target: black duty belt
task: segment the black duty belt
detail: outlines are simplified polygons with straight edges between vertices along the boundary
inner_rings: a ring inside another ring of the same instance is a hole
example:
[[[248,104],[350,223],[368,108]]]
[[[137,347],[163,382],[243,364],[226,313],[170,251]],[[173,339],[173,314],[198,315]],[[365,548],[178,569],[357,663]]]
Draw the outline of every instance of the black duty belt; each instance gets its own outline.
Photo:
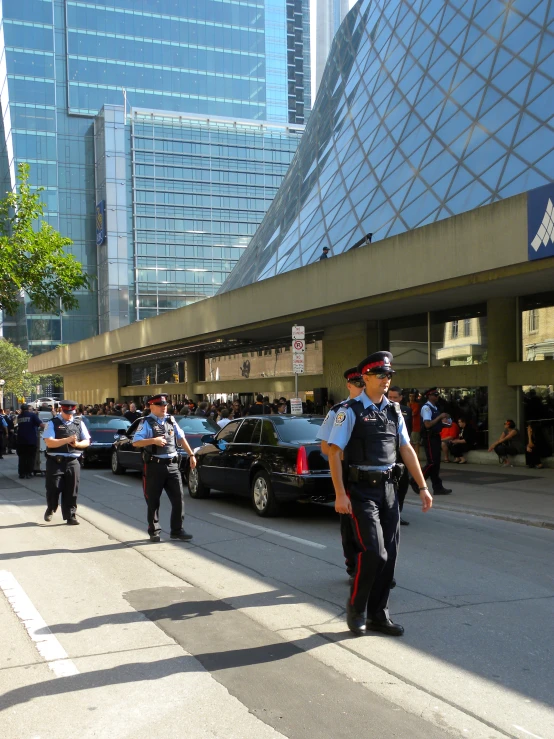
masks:
[[[380,471],[364,470],[354,466],[348,466],[348,481],[353,482],[366,482],[372,487],[377,487],[386,482],[392,483],[398,480],[403,472],[404,466],[400,464],[396,464],[390,469],[386,471]]]
[[[153,455],[151,460],[149,461],[154,462],[155,462],[159,464],[168,464],[172,463],[177,462],[178,458],[178,455],[174,456],[175,457],[165,458],[157,457]]]
[[[47,454],[47,459],[51,459],[55,461],[57,464],[61,464],[64,461],[71,461],[73,460],[78,461],[81,455],[77,456],[67,456]]]

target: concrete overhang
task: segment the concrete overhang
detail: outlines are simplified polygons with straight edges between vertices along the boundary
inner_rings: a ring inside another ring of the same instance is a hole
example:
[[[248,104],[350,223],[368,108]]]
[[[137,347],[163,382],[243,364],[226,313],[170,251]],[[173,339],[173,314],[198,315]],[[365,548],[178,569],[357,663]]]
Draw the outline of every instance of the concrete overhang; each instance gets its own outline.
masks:
[[[307,331],[320,331],[334,325],[404,316],[480,303],[494,297],[522,295],[550,291],[554,282],[554,258],[528,262],[527,227],[527,195],[523,194],[437,222],[299,269],[216,296],[32,358],[28,366],[32,372],[46,374],[97,362],[125,362],[153,352],[176,348],[196,352],[218,340],[268,341],[290,335],[291,324],[297,322],[306,326]]]

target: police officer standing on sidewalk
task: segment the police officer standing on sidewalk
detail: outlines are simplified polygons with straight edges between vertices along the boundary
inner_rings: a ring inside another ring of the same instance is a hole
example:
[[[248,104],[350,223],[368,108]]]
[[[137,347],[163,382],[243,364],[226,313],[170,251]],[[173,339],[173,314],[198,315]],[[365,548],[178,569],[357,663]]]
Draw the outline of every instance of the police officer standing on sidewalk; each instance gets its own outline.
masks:
[[[60,404],[60,413],[47,423],[43,436],[47,449],[46,476],[46,493],[47,507],[44,516],[44,521],[51,521],[53,513],[57,510],[59,497],[61,492],[61,502],[62,516],[68,525],[79,525],[76,515],[78,490],[80,478],[80,464],[79,459],[83,449],[90,445],[90,434],[80,418],[75,418],[77,403],[71,400],[62,400]]]
[[[433,495],[444,495],[452,493],[451,489],[445,488],[440,477],[441,451],[441,432],[444,427],[450,426],[452,422],[448,413],[440,412],[438,405],[439,393],[436,386],[427,390],[424,394],[428,401],[421,407],[421,440],[426,456],[426,464],[423,469],[424,479],[431,478]],[[417,492],[417,483],[412,479],[410,483],[414,492]]]
[[[396,453],[399,448],[402,459],[419,485],[423,511],[431,509],[432,499],[426,486],[399,407],[385,397],[394,371],[391,366],[392,355],[388,352],[375,352],[357,366],[365,381],[365,391],[355,399],[347,401],[344,407],[338,410],[328,441],[330,468],[336,495],[335,511],[349,516],[357,551],[356,570],[346,608],[347,624],[351,632],[358,636],[365,634],[367,629],[398,637],[404,633],[404,628],[389,619],[388,602],[395,566],[399,535],[399,513],[395,482],[401,471],[396,463]],[[343,452],[347,483],[345,488],[341,457]]]
[[[411,408],[402,404],[403,394],[403,390],[398,386],[390,386],[387,397],[393,403],[398,403],[410,438],[412,431],[412,412]],[[409,485],[409,474],[406,466],[404,466],[403,472],[397,484],[397,492],[399,504],[399,510],[402,514],[405,499]],[[400,515],[400,525],[409,525],[409,522],[404,519]],[[397,450],[397,462],[402,463],[399,450]]]
[[[148,399],[147,403],[150,408],[150,413],[139,425],[133,439],[133,446],[142,448],[143,464],[143,491],[147,506],[148,533],[152,542],[160,542],[159,510],[161,495],[164,488],[171,503],[170,538],[187,542],[192,539],[192,535],[185,532],[183,528],[184,511],[183,490],[177,448],[178,441],[189,455],[190,466],[194,469],[196,465],[196,458],[181,429],[172,416],[165,414],[168,403],[166,395],[160,394]]]
[[[17,419],[17,429],[16,450],[18,457],[18,474],[20,479],[31,479],[35,466],[36,455],[38,440],[37,433],[37,429],[45,429],[45,424],[41,423],[40,419],[37,414],[29,411],[29,405],[24,403],[20,406],[21,412]]]
[[[329,435],[333,427],[337,412],[348,400],[357,398],[363,391],[365,384],[362,375],[356,366],[345,371],[343,375],[346,381],[346,386],[349,394],[347,399],[333,406],[326,416],[315,438],[321,440],[321,450],[323,454],[328,455],[329,451],[328,441]],[[343,551],[347,573],[349,577],[353,577],[355,571],[357,550],[352,534],[352,528],[350,524],[349,516],[342,514],[340,517],[340,527]]]

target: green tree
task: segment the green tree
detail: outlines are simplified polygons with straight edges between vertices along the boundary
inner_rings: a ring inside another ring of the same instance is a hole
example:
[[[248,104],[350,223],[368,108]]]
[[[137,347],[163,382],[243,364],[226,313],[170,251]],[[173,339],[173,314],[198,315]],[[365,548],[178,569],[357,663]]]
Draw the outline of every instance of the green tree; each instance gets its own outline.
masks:
[[[24,350],[5,339],[0,339],[0,379],[5,379],[4,394],[13,393],[17,396],[29,396],[39,379],[27,372],[28,360],[31,356],[28,352]]]
[[[90,288],[90,279],[83,271],[82,266],[73,255],[66,253],[63,248],[72,245],[72,240],[63,236],[44,220],[40,220],[44,213],[44,206],[39,195],[45,188],[38,188],[33,192],[28,182],[30,169],[28,164],[22,162],[18,167],[19,185],[16,192],[9,192],[0,203],[0,308],[10,315],[15,313],[19,304],[21,291],[25,291],[35,306],[46,313],[59,313],[61,309],[69,310],[79,306],[74,293],[77,289]]]

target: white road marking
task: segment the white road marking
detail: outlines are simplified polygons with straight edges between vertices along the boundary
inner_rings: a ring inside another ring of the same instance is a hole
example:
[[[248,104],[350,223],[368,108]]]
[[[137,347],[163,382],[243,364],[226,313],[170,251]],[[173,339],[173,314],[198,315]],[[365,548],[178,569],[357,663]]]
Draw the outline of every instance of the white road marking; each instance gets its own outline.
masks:
[[[250,528],[279,537],[319,549],[325,549],[327,545],[324,545],[291,535],[247,522],[246,521],[221,514],[212,512],[211,515],[226,520],[237,523],[246,527]]]
[[[105,481],[118,485],[126,487],[130,487],[130,485],[114,480],[111,478],[107,478],[103,476],[94,474],[94,477],[98,478]]]
[[[536,739],[543,739],[543,738],[533,733],[528,731],[522,727],[517,725],[513,725],[513,727],[529,736],[533,737]]]
[[[29,598],[12,573],[8,571],[0,571],[0,588],[4,593],[14,612],[18,617],[34,642],[38,652],[45,660],[48,667],[58,677],[65,677],[80,674],[73,662],[69,659],[65,650],[40,615]]]
[[[37,498],[31,499],[11,500],[7,500],[9,499],[1,498],[0,502],[14,504],[28,502],[37,502]]]

